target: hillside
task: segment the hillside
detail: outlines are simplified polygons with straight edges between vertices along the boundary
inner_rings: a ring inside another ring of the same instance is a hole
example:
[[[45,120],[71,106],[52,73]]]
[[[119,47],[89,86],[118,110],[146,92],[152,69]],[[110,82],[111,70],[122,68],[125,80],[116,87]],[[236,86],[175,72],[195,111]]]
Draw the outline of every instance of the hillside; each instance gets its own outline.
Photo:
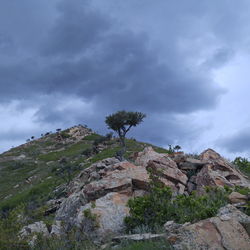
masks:
[[[174,237],[181,238],[169,244],[173,239],[173,227],[182,230],[182,223],[194,223],[210,217],[217,218],[219,212],[224,213],[222,207],[230,203],[242,203],[234,207],[228,207],[226,214],[230,218],[241,211],[248,213],[250,209],[247,204],[249,197],[250,183],[248,177],[241,173],[239,169],[211,149],[205,151],[199,156],[189,155],[182,152],[171,152],[165,149],[131,139],[126,139],[127,151],[125,156],[126,160],[121,162],[114,157],[119,148],[119,141],[110,134],[104,136],[96,134],[89,128],[80,125],[65,130],[52,133],[47,133],[40,138],[29,141],[0,155],[0,209],[1,213],[0,228],[0,249],[75,249],[95,249],[100,246],[109,250],[113,243],[118,249],[173,249],[179,249],[180,241],[188,244],[181,231]],[[135,242],[128,237],[138,237],[144,240],[156,237],[157,241]],[[41,238],[38,245],[34,245],[34,233],[40,233]],[[132,233],[141,232],[140,236],[119,236],[127,232]],[[163,229],[163,225],[168,219],[178,224],[170,223],[167,228]],[[242,243],[243,250],[249,239],[245,239]],[[235,231],[233,237],[241,237]],[[250,225],[250,220],[246,217],[245,221]],[[208,222],[214,227],[214,220]],[[63,236],[65,241],[57,240]],[[192,242],[197,245],[197,250],[200,243]],[[211,235],[211,241],[216,236]],[[130,198],[135,200],[129,203]],[[150,233],[145,236],[141,233]],[[231,230],[231,224],[227,227]],[[220,245],[224,249],[230,249]],[[231,197],[234,192],[236,196]]]
[[[119,144],[118,140],[114,138],[110,139],[95,133],[92,130],[80,125],[58,132],[48,134],[12,149],[0,155],[0,181],[1,185],[0,194],[0,208],[6,209],[15,207],[20,201],[25,202],[36,199],[41,199],[45,200],[49,197],[43,197],[43,195],[51,195],[50,192],[54,190],[57,186],[68,181],[61,177],[66,174],[68,168],[71,168],[69,179],[71,179],[83,169],[95,162],[115,155],[115,152],[119,150]],[[149,144],[137,142],[136,140],[127,139],[127,158],[132,152],[140,151]],[[158,147],[153,147],[159,152],[168,152]],[[93,147],[97,151],[93,153]],[[59,174],[64,170],[65,169],[64,173]]]

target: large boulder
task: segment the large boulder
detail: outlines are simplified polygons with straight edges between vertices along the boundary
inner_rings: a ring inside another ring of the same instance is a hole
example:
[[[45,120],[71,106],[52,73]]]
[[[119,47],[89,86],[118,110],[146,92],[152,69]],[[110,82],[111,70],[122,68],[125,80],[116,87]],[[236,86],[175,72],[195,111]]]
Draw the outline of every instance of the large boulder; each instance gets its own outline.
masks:
[[[124,191],[128,192],[131,196],[133,189],[140,189],[147,190],[149,185],[149,176],[145,168],[140,166],[136,166],[128,162],[121,162],[114,165],[112,171],[108,171],[103,174],[103,178],[97,181],[92,182],[86,185],[83,190],[84,194],[88,197],[88,200],[94,200],[99,198],[105,195],[110,192],[120,192]]]
[[[45,223],[42,221],[38,221],[40,222],[36,222],[23,227],[20,232],[19,236],[22,238],[26,238],[27,237],[32,236],[37,233],[41,234],[45,236],[49,236],[49,232],[47,227]]]
[[[168,239],[172,244],[174,249],[179,249],[177,250],[186,249],[209,249],[248,250],[250,245],[249,233],[246,229],[246,224],[249,224],[250,220],[250,217],[244,214],[229,204],[227,207],[223,208],[219,211],[218,216],[214,217],[204,220],[198,222],[190,225],[185,225],[176,230],[177,232],[168,235]]]
[[[200,155],[200,159],[207,162],[198,173],[195,179],[195,183],[197,186],[197,190],[202,192],[204,186],[231,186],[237,185],[246,187],[250,187],[249,181],[245,177],[242,173],[241,173],[229,162],[218,154],[218,153],[211,149],[207,149]]]
[[[74,193],[69,196],[68,198],[63,201],[56,213],[55,218],[56,221],[63,221],[65,225],[67,225],[69,226],[73,224],[75,217],[79,208],[87,203],[87,199],[86,198],[81,191],[77,193]]]
[[[122,232],[124,228],[124,222],[123,224],[124,219],[129,213],[129,208],[126,206],[130,196],[123,194],[115,192],[111,192],[100,198],[83,206],[79,209],[76,222],[78,227],[80,227],[90,238],[102,240],[109,236],[116,235]]]
[[[151,171],[157,175],[161,176],[160,180],[167,186],[169,186],[175,191],[178,193],[183,194],[188,179],[186,175],[179,169],[177,165],[172,159],[165,155],[164,155],[156,159],[152,160],[151,160],[147,163],[147,167],[146,168]]]
[[[101,175],[107,171],[112,169],[112,167],[116,164],[120,162],[119,160],[114,157],[110,158],[107,158],[103,160],[97,162],[93,164],[89,167],[80,172],[80,174],[70,183],[68,188],[69,192],[73,193],[74,192],[78,192],[88,183],[94,180],[96,180],[100,179]]]
[[[229,201],[232,203],[246,203],[248,201],[248,197],[247,195],[243,195],[237,192],[232,192],[228,197]]]
[[[141,152],[139,152],[134,155],[135,160],[135,164],[138,165],[145,167],[146,167],[149,161],[152,160],[157,159],[163,156],[167,155],[168,154],[163,154],[155,152],[153,148],[151,147],[147,147]]]
[[[195,159],[188,157],[183,161],[179,162],[178,167],[182,170],[192,170],[196,171],[202,168],[202,167],[208,162],[197,159]]]

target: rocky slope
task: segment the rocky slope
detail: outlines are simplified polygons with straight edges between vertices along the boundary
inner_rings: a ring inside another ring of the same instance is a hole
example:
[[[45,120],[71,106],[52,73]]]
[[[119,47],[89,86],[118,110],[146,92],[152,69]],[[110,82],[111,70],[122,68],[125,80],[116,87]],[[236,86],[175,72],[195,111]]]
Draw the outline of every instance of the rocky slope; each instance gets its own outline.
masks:
[[[70,162],[70,167],[77,165],[81,167],[74,171],[75,177],[70,180],[59,182],[51,186],[50,195],[42,199],[42,205],[36,206],[43,210],[43,215],[39,217],[33,216],[33,221],[27,220],[20,233],[20,237],[24,239],[34,239],[33,234],[39,232],[46,237],[64,237],[74,226],[80,229],[81,233],[98,244],[104,244],[108,239],[112,239],[115,244],[122,239],[142,240],[160,237],[166,239],[174,249],[249,249],[250,243],[250,218],[236,208],[245,206],[250,197],[233,191],[228,197],[231,204],[219,210],[217,216],[194,223],[177,224],[171,221],[165,223],[165,232],[157,234],[124,235],[125,231],[124,218],[130,214],[127,203],[130,198],[145,196],[150,190],[150,173],[158,174],[158,179],[163,185],[171,188],[174,197],[180,194],[188,196],[194,191],[199,195],[203,195],[206,186],[222,187],[226,186],[230,188],[239,187],[250,188],[250,180],[229,162],[212,149],[207,149],[196,158],[181,152],[173,153],[132,140],[128,141],[128,151],[129,160],[120,162],[113,156],[118,145],[115,139],[103,141],[96,134],[84,127],[75,127],[67,130],[67,136],[62,137],[62,132],[53,135],[54,140],[60,140],[61,147],[51,144],[35,155],[23,151],[31,146],[46,144],[51,137],[43,138],[6,153],[0,157],[0,165],[11,166],[10,162],[26,160],[37,161],[37,165],[47,166],[47,171],[52,166],[59,168],[63,166],[61,157],[68,157],[67,162]],[[84,149],[98,146],[98,151],[87,156],[79,155],[79,149],[84,146]],[[50,173],[49,177],[39,172],[34,176],[39,176],[43,183],[52,179],[54,183],[57,177]],[[5,194],[5,199],[2,203],[2,209],[6,209],[6,205],[11,204],[14,194]],[[21,191],[25,190],[27,182],[23,187],[21,183],[14,183],[21,186]],[[99,143],[94,143],[94,139],[99,139]],[[53,195],[60,190],[61,195]],[[30,182],[36,183],[31,177]],[[18,152],[15,156],[12,152]],[[34,218],[40,219],[34,222]]]
[[[121,235],[124,231],[124,218],[130,213],[127,204],[128,200],[133,197],[142,196],[148,192],[150,179],[147,170],[160,171],[160,181],[165,185],[171,188],[174,194],[184,194],[189,195],[194,189],[199,193],[204,193],[204,186],[224,186],[233,187],[234,185],[250,188],[250,181],[243,175],[232,165],[224,159],[216,152],[210,149],[203,152],[198,159],[193,159],[182,153],[169,154],[157,153],[151,147],[147,147],[141,152],[134,154],[133,163],[126,161],[120,162],[115,158],[108,158],[96,163],[85,169],[72,181],[68,187],[69,196],[59,201],[61,205],[56,205],[55,220],[51,230],[49,234],[63,235],[68,229],[74,225],[82,229],[84,233],[90,238],[99,242],[104,242],[107,237]],[[249,234],[250,218],[239,211],[233,206],[222,209],[217,216],[194,224],[180,225],[173,230],[173,224],[165,225],[167,233],[163,235],[169,239],[175,249],[196,249],[249,249],[250,243]],[[247,196],[234,193],[231,198],[232,203],[240,201],[244,203],[248,200]],[[191,170],[192,176],[189,175]],[[58,203],[54,200],[54,204]]]

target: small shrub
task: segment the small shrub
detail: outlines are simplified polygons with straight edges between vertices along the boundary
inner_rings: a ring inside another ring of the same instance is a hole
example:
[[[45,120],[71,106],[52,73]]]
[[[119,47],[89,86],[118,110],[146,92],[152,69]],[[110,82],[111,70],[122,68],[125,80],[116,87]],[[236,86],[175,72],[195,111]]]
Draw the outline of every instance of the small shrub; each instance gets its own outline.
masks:
[[[250,197],[250,189],[247,187],[236,186],[234,187],[234,191],[235,191],[243,195],[246,195]],[[241,208],[241,211],[248,215],[249,217],[250,215],[250,201],[247,201],[247,203],[245,207]]]
[[[97,146],[99,144],[104,143],[107,139],[107,138],[103,136],[99,136],[101,137],[95,139],[93,143],[93,145]]]
[[[87,209],[83,211],[83,213],[85,217],[86,218],[92,221],[94,228],[98,228],[99,226],[99,224],[97,220],[97,215],[92,213],[90,209]]]
[[[210,217],[215,216],[219,208],[227,204],[227,197],[228,193],[223,189],[208,187],[205,195],[199,196],[193,193],[189,196],[179,195],[173,200],[171,189],[167,187],[161,187],[153,186],[149,194],[142,197],[138,197],[129,200],[128,205],[130,209],[130,216],[125,218],[125,224],[128,232],[132,231],[139,225],[149,226],[153,230],[158,225],[162,226],[166,221],[173,220],[178,223],[193,222],[191,223]]]
[[[23,213],[24,207],[24,205],[19,205],[13,210],[5,217],[0,217],[0,249],[29,249],[28,245],[25,241],[21,240],[18,236],[18,233],[22,227],[22,222],[20,218],[21,218]]]
[[[82,154],[86,156],[86,157],[90,157],[91,156],[93,152],[91,148],[85,148],[87,149],[83,150]]]
[[[250,177],[250,163],[247,158],[240,157],[236,157],[234,161],[233,160],[233,164],[234,164],[239,167],[240,170],[249,177]]]
[[[65,139],[68,138],[72,137],[67,133],[68,132],[63,131],[61,132],[60,133],[61,137]]]
[[[113,132],[109,132],[111,133],[107,133],[105,136],[106,140],[108,140],[108,141],[112,139],[113,137]]]

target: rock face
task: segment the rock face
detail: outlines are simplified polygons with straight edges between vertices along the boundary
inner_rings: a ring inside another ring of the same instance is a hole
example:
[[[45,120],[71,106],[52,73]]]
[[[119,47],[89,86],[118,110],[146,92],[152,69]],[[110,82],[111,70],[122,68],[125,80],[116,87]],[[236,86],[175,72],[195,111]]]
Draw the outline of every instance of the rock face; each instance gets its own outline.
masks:
[[[249,226],[250,221],[250,217],[242,213],[231,205],[229,205],[220,210],[218,216],[214,217],[189,225],[184,225],[178,229],[173,235],[169,234],[168,237],[173,246],[174,249],[214,249],[221,249],[248,250],[250,245],[249,232],[245,229],[247,225]]]
[[[56,210],[55,221],[51,233],[57,235],[63,235],[63,229],[68,230],[75,225],[80,228],[89,238],[102,240],[111,235],[116,236],[120,234],[124,228],[123,220],[129,213],[129,209],[126,205],[130,198],[144,195],[150,190],[150,180],[149,171],[158,176],[160,181],[166,186],[170,187],[174,194],[188,194],[194,190],[201,194],[205,186],[232,186],[236,185],[245,186],[249,186],[249,181],[228,162],[217,153],[210,149],[203,152],[199,157],[199,159],[195,159],[182,153],[178,153],[169,155],[155,152],[152,147],[148,147],[141,152],[134,154],[134,160],[135,164],[127,161],[120,162],[115,158],[108,158],[93,164],[89,167],[85,169],[72,181],[68,187],[69,196],[61,201],[59,209]],[[175,245],[176,249],[184,249],[179,247],[182,241],[191,249],[235,249],[233,248],[226,248],[227,244],[234,247],[236,243],[230,243],[230,235],[235,234],[234,238],[238,237],[241,242],[237,243],[244,249],[247,240],[245,231],[242,231],[243,225],[239,218],[232,215],[238,213],[235,211],[222,214],[219,216],[190,225],[180,225],[170,222],[164,226],[169,228],[169,232],[178,230],[178,241],[175,234],[170,240]],[[238,194],[231,194],[231,202],[234,203],[246,198]],[[192,240],[188,240],[188,235],[190,235]],[[210,240],[214,242],[211,247]]]
[[[229,198],[228,196],[230,202],[233,203],[243,203],[241,202],[246,203],[248,199],[249,198],[245,195],[243,195],[237,192],[232,192],[229,196]]]
[[[183,194],[184,192],[185,186],[187,183],[188,178],[187,177],[180,169],[178,169],[177,165],[172,159],[167,156],[162,156],[158,158],[153,160],[148,161],[147,167],[145,167],[149,170],[151,170],[157,174],[158,172],[160,177],[162,177],[161,180],[165,185],[170,186],[171,186],[173,190],[177,191],[177,193]]]
[[[208,149],[202,153],[200,157],[202,161],[207,161],[207,162],[200,171],[197,175],[195,179],[195,183],[197,186],[197,190],[200,191],[202,190],[204,186],[225,186],[225,185],[229,186],[240,185],[238,186],[250,187],[249,182],[246,178],[233,167],[228,161],[221,157],[218,153],[211,149]]]
[[[44,236],[48,236],[49,234],[48,228],[47,228],[46,224],[42,221],[38,222],[36,222],[32,224],[26,226],[21,229],[20,234],[19,234],[21,238],[24,238],[29,236],[35,233],[40,233],[44,235]]]
[[[113,234],[121,233],[124,228],[124,224],[123,221],[125,217],[129,214],[129,210],[126,205],[130,196],[123,194],[115,192],[111,192],[102,197],[98,199],[93,203],[89,203],[84,206],[80,207],[77,217],[77,226],[83,229],[91,238],[96,239],[96,238],[100,240],[104,239],[110,235],[115,235]]]
[[[146,167],[149,161],[157,159],[162,156],[164,156],[167,154],[160,154],[154,151],[152,147],[147,147],[142,152],[138,152],[135,156],[134,154],[135,162],[135,164],[138,165],[145,167]]]

